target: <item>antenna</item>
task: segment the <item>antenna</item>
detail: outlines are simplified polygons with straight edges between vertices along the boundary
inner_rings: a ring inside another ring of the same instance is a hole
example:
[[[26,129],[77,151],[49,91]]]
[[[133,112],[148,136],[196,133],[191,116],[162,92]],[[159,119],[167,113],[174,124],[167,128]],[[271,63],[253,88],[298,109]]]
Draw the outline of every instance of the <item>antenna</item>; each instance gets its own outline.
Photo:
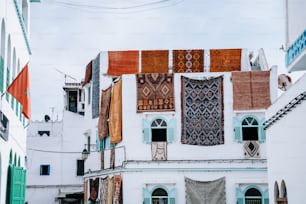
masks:
[[[65,73],[55,67],[54,68],[55,70],[61,74],[64,75],[64,80],[65,84],[66,82],[67,77],[68,77],[73,80],[76,81],[77,81],[77,79],[73,77],[72,76]]]

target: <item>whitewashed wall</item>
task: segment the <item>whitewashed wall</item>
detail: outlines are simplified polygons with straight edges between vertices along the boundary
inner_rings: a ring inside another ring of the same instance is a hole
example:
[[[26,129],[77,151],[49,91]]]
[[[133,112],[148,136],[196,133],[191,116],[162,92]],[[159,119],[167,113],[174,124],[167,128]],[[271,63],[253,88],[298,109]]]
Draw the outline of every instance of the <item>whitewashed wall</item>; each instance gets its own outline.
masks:
[[[63,120],[64,121],[34,122],[30,125],[29,129],[27,147],[28,162],[27,181],[27,189],[26,198],[29,203],[38,204],[42,202],[48,204],[58,203],[54,200],[58,195],[60,190],[63,192],[70,193],[83,191],[83,176],[76,176],[77,170],[77,160],[82,158],[81,152],[82,152],[84,143],[83,128],[83,116],[72,112],[64,111]],[[40,176],[40,164],[50,164],[50,176]],[[41,136],[36,132],[39,130],[51,130],[51,135],[49,136],[45,135]]]
[[[274,194],[274,184],[277,180],[280,190],[281,181],[284,180],[287,188],[288,202],[291,203],[299,203],[303,202],[304,185],[306,182],[305,171],[306,173],[306,152],[305,148],[306,144],[306,139],[305,135],[306,129],[305,123],[306,117],[306,102],[302,100],[302,103],[297,105],[292,111],[288,113],[267,129],[267,145],[268,150],[267,154],[268,160],[268,169],[269,185],[271,202],[273,202]],[[304,75],[267,110],[267,119],[271,118],[277,111],[281,109],[297,96],[305,91],[306,75]]]

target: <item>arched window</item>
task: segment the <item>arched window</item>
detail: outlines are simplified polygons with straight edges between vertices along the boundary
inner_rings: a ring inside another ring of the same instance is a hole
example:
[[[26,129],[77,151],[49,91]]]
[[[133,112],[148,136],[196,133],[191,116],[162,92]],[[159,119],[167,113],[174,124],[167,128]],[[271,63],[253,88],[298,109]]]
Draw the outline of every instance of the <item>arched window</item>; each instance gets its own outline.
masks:
[[[7,55],[7,63],[6,78],[6,87],[7,89],[10,83],[10,78],[11,80],[10,76],[11,62],[11,38],[9,34],[8,39]],[[7,92],[6,96],[6,100],[9,101],[9,95]]]
[[[25,26],[27,31],[28,31],[28,5],[27,0],[22,0],[22,15]]]
[[[242,122],[242,137],[243,141],[250,140],[257,141],[258,139],[258,125],[259,127],[257,120],[253,117],[246,117]]]
[[[248,115],[242,118],[236,117],[233,118],[234,131],[234,134],[235,140],[239,142],[246,141],[255,141],[264,142],[266,138],[265,139],[265,134],[264,125],[265,119],[263,118],[258,119],[256,116],[250,115]]]
[[[1,27],[1,39],[0,44],[1,42],[0,47],[0,92],[3,92],[4,88],[4,69],[5,71],[4,67],[5,51],[5,23],[3,19],[2,18]]]
[[[143,188],[143,204],[175,204],[176,202],[176,189],[174,185],[172,184],[170,184],[165,186],[163,185],[156,185],[152,187],[147,186],[146,188]]]
[[[260,191],[255,188],[252,188],[248,189],[245,193],[245,204],[262,204],[262,195]]]
[[[279,197],[279,190],[278,183],[279,182],[275,181],[274,188],[274,198],[277,204],[277,201]]]
[[[165,142],[170,143],[174,141],[175,121],[175,119],[166,120],[165,118],[159,117],[157,118],[156,118],[151,121],[144,119],[142,120],[143,130],[143,141],[146,143],[156,142],[160,142],[164,141]]]
[[[167,204],[168,202],[167,203],[168,199],[168,194],[165,190],[161,188],[159,188],[155,189],[152,193],[152,204]]]
[[[152,142],[166,142],[167,140],[167,124],[165,120],[161,119],[155,119],[151,124],[151,130],[152,138]]]

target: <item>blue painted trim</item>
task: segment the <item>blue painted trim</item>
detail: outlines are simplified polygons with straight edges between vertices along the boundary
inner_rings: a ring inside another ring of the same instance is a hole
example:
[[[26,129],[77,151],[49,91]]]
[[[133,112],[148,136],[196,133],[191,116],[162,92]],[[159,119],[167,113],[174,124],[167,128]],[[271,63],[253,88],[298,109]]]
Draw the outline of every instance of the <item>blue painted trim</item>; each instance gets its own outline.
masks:
[[[285,58],[286,65],[287,67],[305,50],[306,46],[306,28],[304,31],[296,40],[288,49]]]
[[[18,17],[19,21],[23,34],[26,44],[29,54],[32,54],[29,42],[27,33],[24,21],[22,17],[22,15],[19,9],[17,0],[14,0],[14,3]]]
[[[181,172],[267,172],[267,167],[263,167],[255,168],[257,167],[233,168],[163,168],[160,167],[156,168],[120,168],[112,170],[110,169],[104,170],[100,170],[97,172],[90,173],[85,173],[84,178],[88,178],[113,174],[123,173],[130,172]]]

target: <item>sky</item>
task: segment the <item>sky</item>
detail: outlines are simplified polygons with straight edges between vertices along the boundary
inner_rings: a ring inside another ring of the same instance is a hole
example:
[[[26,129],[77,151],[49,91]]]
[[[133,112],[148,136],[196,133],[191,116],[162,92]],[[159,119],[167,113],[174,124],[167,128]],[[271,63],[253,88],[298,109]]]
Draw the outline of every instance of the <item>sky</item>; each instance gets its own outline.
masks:
[[[278,65],[279,73],[286,73],[284,55],[280,47],[285,44],[285,8],[284,1],[276,0],[214,0],[85,0],[41,0],[41,3],[31,3],[30,32],[30,42],[32,53],[29,66],[30,77],[32,112],[32,120],[43,120],[45,114],[50,115],[54,120],[61,119],[64,106],[63,89],[64,82],[80,82],[84,78],[86,65],[102,51],[117,50],[198,49],[246,48],[255,51],[260,48],[264,49],[269,66]]]

